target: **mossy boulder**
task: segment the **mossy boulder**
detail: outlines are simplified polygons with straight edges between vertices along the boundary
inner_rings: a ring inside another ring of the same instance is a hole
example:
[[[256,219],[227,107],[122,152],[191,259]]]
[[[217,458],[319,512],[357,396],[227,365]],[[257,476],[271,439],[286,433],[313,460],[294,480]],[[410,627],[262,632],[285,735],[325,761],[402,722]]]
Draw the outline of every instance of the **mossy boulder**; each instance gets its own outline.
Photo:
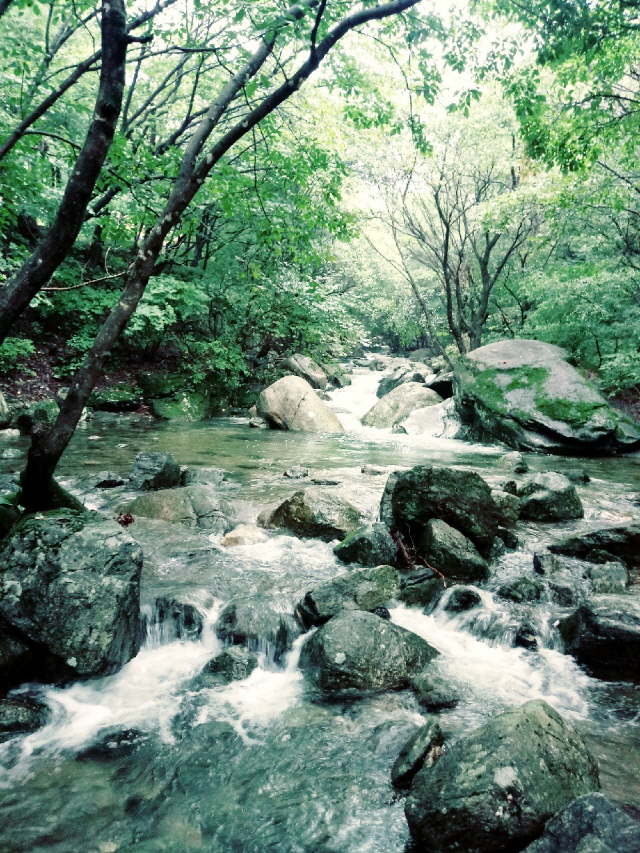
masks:
[[[162,420],[195,421],[200,421],[210,416],[211,412],[211,407],[208,395],[202,392],[195,392],[183,390],[178,392],[172,396],[149,400],[150,412],[156,417]]]
[[[439,519],[432,519],[427,523],[425,532],[419,544],[419,549],[426,562],[444,574],[447,579],[457,582],[476,582],[486,580],[489,575],[489,567],[487,562],[480,554],[471,540],[445,522]]]
[[[599,788],[597,765],[577,732],[544,701],[536,700],[500,714],[485,725],[459,740],[431,767],[423,767],[414,778],[405,810],[412,838],[431,853],[505,853],[519,849],[541,834],[548,819],[574,799]]]
[[[455,372],[455,398],[463,421],[468,424],[479,438],[498,439],[519,450],[542,450],[563,454],[590,453],[610,453],[632,449],[640,444],[640,424],[612,408],[600,392],[566,361],[566,352],[557,346],[533,340],[514,339],[492,343],[470,352],[458,362]]]
[[[119,412],[136,411],[143,402],[143,397],[141,389],[136,387],[133,388],[126,384],[116,384],[109,387],[95,391],[90,395],[87,406],[100,411]]]
[[[359,527],[361,520],[361,512],[346,500],[317,488],[312,487],[297,492],[281,504],[264,519],[263,526],[271,529],[282,528],[302,537],[319,538],[328,541],[335,539],[343,540],[351,532]]]
[[[15,426],[24,434],[30,434],[36,425],[48,426],[54,423],[58,416],[59,412],[59,406],[55,399],[46,399],[31,404],[17,412],[14,421]]]
[[[334,553],[338,559],[345,563],[371,567],[376,566],[395,563],[397,555],[397,547],[385,525],[377,522],[359,528],[348,535],[344,540],[334,547]]]
[[[151,492],[140,496],[122,508],[125,513],[130,513],[134,518],[138,516],[160,520],[170,523],[179,523],[191,528],[205,529],[218,534],[227,532],[233,527],[228,517],[229,509],[225,502],[220,500],[211,488],[201,485],[192,485],[184,487],[168,489]]]
[[[584,509],[575,487],[566,477],[555,472],[539,473],[526,481],[518,491],[518,497],[520,501],[520,515],[521,519],[549,522],[577,519],[584,517]]]

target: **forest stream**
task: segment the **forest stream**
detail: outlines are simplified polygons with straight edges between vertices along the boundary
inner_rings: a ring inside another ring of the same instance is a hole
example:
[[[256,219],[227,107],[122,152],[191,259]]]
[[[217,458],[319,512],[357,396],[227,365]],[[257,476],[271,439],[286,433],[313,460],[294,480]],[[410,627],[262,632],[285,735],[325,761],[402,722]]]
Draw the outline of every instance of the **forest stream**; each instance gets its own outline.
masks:
[[[411,690],[388,692],[352,701],[319,702],[310,692],[297,665],[304,634],[277,663],[271,647],[261,648],[259,666],[245,679],[220,687],[202,687],[196,679],[204,664],[224,650],[213,629],[219,612],[234,595],[262,596],[272,607],[289,613],[308,590],[346,570],[329,543],[269,531],[268,542],[225,548],[219,535],[138,517],[128,529],[144,551],[141,602],[148,636],[140,653],[115,675],[69,686],[36,688],[51,710],[48,724],[32,734],[15,737],[0,745],[0,848],[3,853],[114,853],[122,851],[191,853],[399,853],[411,848],[403,800],[391,786],[390,769],[403,745],[425,718]],[[460,614],[446,610],[447,591],[433,612],[391,603],[391,620],[423,637],[441,653],[433,665],[461,697],[457,707],[439,712],[438,721],[449,740],[471,731],[505,709],[541,697],[579,729],[599,762],[602,791],[614,801],[640,806],[640,686],[595,680],[564,651],[555,626],[563,611],[558,605],[538,603],[534,617],[539,642],[536,650],[513,647],[523,607],[495,596],[496,589],[509,580],[531,572],[533,552],[560,535],[631,521],[639,514],[640,459],[636,456],[577,460],[525,453],[531,472],[586,468],[592,482],[577,487],[585,508],[585,519],[561,524],[518,523],[519,547],[493,562],[490,580],[478,590],[482,604]],[[496,464],[505,448],[407,435],[361,426],[359,418],[373,405],[381,371],[355,367],[352,385],[330,392],[330,402],[346,432],[326,435],[249,428],[245,417],[193,423],[160,422],[139,416],[99,413],[79,427],[59,469],[63,484],[80,494],[83,477],[105,468],[125,476],[140,450],[168,451],[190,469],[222,469],[226,476],[214,489],[230,504],[234,522],[255,522],[258,515],[316,479],[318,486],[348,499],[370,520],[376,520],[387,472],[424,463],[474,469],[491,484],[506,478]],[[202,633],[177,639],[171,625],[161,620],[155,603],[161,595],[192,603],[203,616]],[[111,515],[131,495],[126,486],[84,496],[88,507]],[[5,438],[2,470],[15,470],[27,447],[27,438]],[[309,470],[300,481],[282,475],[296,465]]]

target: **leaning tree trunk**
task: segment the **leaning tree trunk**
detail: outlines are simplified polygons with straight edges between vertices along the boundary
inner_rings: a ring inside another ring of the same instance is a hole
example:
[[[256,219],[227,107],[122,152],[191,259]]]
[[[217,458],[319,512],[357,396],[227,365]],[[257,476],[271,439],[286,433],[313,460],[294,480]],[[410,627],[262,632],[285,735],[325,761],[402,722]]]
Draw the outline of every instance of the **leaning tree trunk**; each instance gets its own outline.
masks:
[[[52,476],[72,436],[91,392],[102,372],[104,361],[134,312],[143,294],[168,234],[180,220],[184,212],[214,167],[233,146],[290,97],[317,68],[336,43],[351,30],[367,22],[396,15],[418,4],[419,0],[393,0],[376,7],[362,9],[339,21],[319,43],[315,45],[315,28],[309,56],[285,82],[269,94],[244,117],[222,135],[204,157],[197,160],[210,136],[248,81],[257,74],[273,51],[280,29],[288,25],[292,17],[299,18],[304,14],[306,4],[295,4],[263,38],[252,57],[227,83],[192,136],[184,154],[170,197],[155,225],[149,232],[130,269],[120,299],[103,324],[81,368],[74,377],[55,424],[49,429],[33,434],[26,467],[21,476],[22,504],[28,512],[45,510],[57,505],[56,495],[59,491]],[[319,7],[321,16],[327,4],[307,0],[307,8]]]
[[[128,41],[124,0],[103,0],[101,28],[102,36],[102,63],[98,93],[94,113],[84,144],[76,161],[55,219],[31,256],[0,292],[0,344],[4,341],[12,325],[64,260],[75,242],[84,220],[86,210],[113,139],[122,103],[125,81],[125,66]]]

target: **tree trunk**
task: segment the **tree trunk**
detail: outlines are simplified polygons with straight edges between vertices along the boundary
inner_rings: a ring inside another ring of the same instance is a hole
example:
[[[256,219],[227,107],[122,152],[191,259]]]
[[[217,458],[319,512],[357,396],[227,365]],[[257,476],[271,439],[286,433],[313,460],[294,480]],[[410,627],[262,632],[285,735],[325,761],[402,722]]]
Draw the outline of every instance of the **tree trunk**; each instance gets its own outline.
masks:
[[[4,341],[12,325],[64,260],[75,242],[84,220],[85,213],[112,142],[122,103],[125,79],[125,65],[128,40],[124,0],[102,0],[102,64],[98,94],[94,113],[85,142],[76,162],[55,218],[44,238],[28,260],[0,292],[0,344]]]

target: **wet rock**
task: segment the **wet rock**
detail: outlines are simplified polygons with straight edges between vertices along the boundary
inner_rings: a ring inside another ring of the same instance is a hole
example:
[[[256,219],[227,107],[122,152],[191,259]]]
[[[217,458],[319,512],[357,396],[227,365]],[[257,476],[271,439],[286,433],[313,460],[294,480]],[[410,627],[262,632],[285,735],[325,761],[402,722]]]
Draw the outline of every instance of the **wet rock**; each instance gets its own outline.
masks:
[[[442,746],[444,742],[444,736],[437,722],[430,722],[418,729],[402,749],[392,768],[391,775],[392,784],[399,788],[408,788],[414,776],[424,765],[431,766],[442,753]]]
[[[442,402],[442,398],[433,391],[422,384],[412,382],[399,385],[387,394],[365,414],[361,421],[364,426],[379,428],[390,428],[404,421],[414,410],[428,407]]]
[[[284,601],[259,597],[245,597],[237,596],[223,609],[216,623],[216,632],[218,637],[225,642],[234,645],[245,645],[252,651],[265,651],[275,662],[279,662],[302,631]]]
[[[202,614],[194,605],[171,598],[162,597],[157,599],[155,603],[155,618],[162,626],[164,636],[166,641],[177,639],[194,641],[198,639],[202,633],[204,623]]]
[[[567,454],[603,452],[614,452],[635,447],[640,443],[640,429],[632,419],[613,409],[595,387],[566,362],[564,349],[538,341],[515,339],[491,343],[469,353],[457,363],[455,372],[456,400],[464,423],[468,423],[479,437],[498,439],[519,450],[543,450]]]
[[[497,538],[496,543],[499,539],[505,549],[516,550],[519,546],[519,539],[517,534],[513,530],[503,527],[499,527],[497,531]],[[495,553],[492,551],[492,559],[496,559]]]
[[[400,601],[408,606],[418,606],[423,608],[425,613],[431,613],[446,590],[443,579],[433,570],[420,566],[416,566],[411,574],[402,578],[401,583],[401,591],[398,597]]]
[[[196,678],[198,687],[205,687],[209,688],[219,686],[246,679],[258,666],[258,657],[244,646],[232,646],[207,663],[201,672]]]
[[[352,383],[352,379],[345,369],[337,365],[328,366],[322,364],[322,368],[330,384],[335,388],[342,388],[350,386]]]
[[[30,434],[36,425],[41,425],[48,426],[53,424],[57,418],[59,413],[59,407],[57,402],[53,399],[46,399],[31,404],[27,407],[17,412],[14,419],[15,426],[19,429],[22,434]]]
[[[583,599],[583,590],[573,575],[568,572],[561,572],[550,578],[548,582],[548,594],[551,601],[561,607],[574,607],[579,605]]]
[[[365,568],[341,574],[307,593],[296,609],[296,615],[305,630],[323,624],[343,610],[353,610],[372,611],[395,597],[400,589],[398,571],[386,564],[372,568]]]
[[[640,822],[632,819],[619,807],[600,794],[592,793],[576,799],[548,821],[541,837],[526,848],[522,853],[637,853],[640,849]]]
[[[555,574],[564,570],[567,566],[566,562],[560,559],[551,553],[544,551],[542,552],[535,552],[533,556],[533,565],[534,569],[538,574],[547,576]]]
[[[356,564],[366,566],[394,565],[397,554],[397,547],[387,529],[382,523],[377,522],[360,527],[348,535],[344,540],[334,547],[334,555],[344,563]]]
[[[222,500],[208,487],[201,485],[191,485],[191,486],[161,490],[142,495],[122,508],[125,513],[130,513],[134,519],[138,516],[160,520],[170,523],[179,523],[188,527],[209,530],[214,533],[226,533],[232,526],[228,517],[230,510],[227,504]]]
[[[591,598],[571,615],[560,621],[559,630],[565,644],[566,651],[594,670],[599,677],[610,679],[634,677],[640,676],[640,599],[630,595],[599,595]]]
[[[295,466],[291,468],[286,470],[283,475],[284,477],[292,479],[301,479],[309,476],[309,469],[299,466]]]
[[[19,695],[0,699],[0,743],[16,735],[32,732],[46,724],[49,716],[49,709],[45,704],[31,697]]]
[[[261,530],[257,526],[246,524],[239,524],[223,537],[222,541],[222,545],[226,547],[231,547],[251,545],[263,543],[269,541],[269,537]]]
[[[160,453],[142,452],[137,455],[134,460],[130,477],[130,485],[134,490],[148,491],[168,489],[181,485],[181,472],[179,464],[173,455],[169,453]]]
[[[406,814],[412,836],[416,843],[426,845],[431,853],[452,853],[463,850],[467,853],[503,853],[516,849],[541,833],[547,820],[576,797],[599,788],[597,766],[578,734],[546,702],[535,700],[500,714],[485,725],[456,742],[432,767],[424,767],[414,778],[406,807]]]
[[[127,482],[124,478],[113,472],[104,470],[83,478],[79,485],[80,491],[84,492],[96,489],[109,489],[122,486]]]
[[[622,526],[602,528],[566,538],[549,546],[549,550],[555,554],[602,562],[612,559],[620,559],[630,566],[640,566],[640,524],[636,523]]]
[[[194,422],[201,421],[211,416],[213,409],[209,392],[203,391],[191,391],[179,389],[172,396],[148,400],[149,407],[152,415],[160,420]]]
[[[521,501],[520,515],[522,519],[553,522],[580,518],[584,517],[584,510],[580,499],[573,484],[565,477],[556,473],[550,472],[537,475],[526,482],[518,491],[518,496]]]
[[[361,473],[366,474],[370,476],[382,476],[388,474],[388,469],[384,467],[371,465],[366,464],[361,467]]]
[[[489,574],[489,567],[487,561],[481,557],[473,543],[465,536],[445,522],[438,519],[433,519],[427,522],[425,532],[419,544],[419,551],[428,564],[444,574],[446,578],[458,582],[487,580]]]
[[[412,677],[410,681],[410,685],[420,705],[427,711],[431,713],[436,713],[442,710],[451,709],[459,703],[460,699],[457,689],[437,673],[425,672]]]
[[[517,451],[512,451],[501,456],[498,462],[499,467],[517,474],[528,473],[529,467],[521,453]]]
[[[466,435],[466,430],[461,422],[456,410],[454,401],[451,399],[425,408],[417,408],[404,420],[393,427],[393,433],[413,435],[422,435],[451,440],[455,439],[462,440]]]
[[[328,382],[327,376],[321,367],[310,358],[299,353],[291,356],[283,361],[281,366],[285,370],[301,378],[310,384],[313,388],[322,390],[326,389]]]
[[[628,573],[626,567],[622,562],[616,561],[609,561],[601,564],[587,565],[585,568],[584,576],[589,580],[592,593],[597,595],[604,594],[623,594],[626,590],[628,583]]]
[[[419,543],[431,519],[440,519],[470,539],[483,557],[489,555],[495,538],[500,519],[500,513],[492,497],[490,487],[477,473],[424,465],[415,467],[405,472],[396,472],[390,475],[382,497],[380,509],[380,520],[390,528],[395,527],[412,542]]]
[[[534,628],[526,623],[517,627],[514,639],[514,647],[518,648],[523,648],[529,650],[536,650],[538,647],[538,638]]]
[[[388,374],[382,377],[377,388],[376,396],[381,399],[393,390],[403,384],[410,383],[425,384],[427,380],[431,380],[435,379],[435,374],[428,370],[421,369],[417,366],[409,364],[403,364],[393,370]]]
[[[202,468],[186,468],[182,474],[181,485],[186,486],[196,484],[214,486],[218,486],[225,481],[227,472],[220,468],[204,467]]]
[[[325,694],[343,698],[408,687],[410,676],[421,670],[439,653],[420,637],[370,613],[351,611],[334,617],[307,640],[303,647],[300,658],[300,668],[313,687]]]
[[[585,468],[570,468],[563,470],[563,474],[574,484],[587,484],[592,480]]]
[[[266,429],[268,425],[265,419],[254,417],[249,419],[249,427],[255,429]]]
[[[452,588],[443,605],[442,609],[447,612],[452,613],[456,613],[465,612],[481,605],[482,601],[481,597],[477,591],[472,587],[460,585]]]
[[[143,395],[141,389],[132,387],[126,384],[117,384],[110,387],[94,391],[90,396],[87,405],[93,409],[98,411],[117,412],[134,412],[143,404]]]
[[[121,527],[110,521],[98,520],[92,515],[69,511],[54,511],[27,517],[18,523],[6,540],[0,553],[0,619],[20,636],[21,641],[32,650],[44,677],[60,678],[101,676],[115,672],[136,654],[140,645],[139,594],[142,555],[140,549]]]
[[[257,403],[258,414],[264,418],[271,429],[285,429],[295,431],[322,432],[342,432],[343,428],[335,414],[318,396],[308,382],[297,376],[287,376],[277,381],[260,393]]]
[[[541,600],[544,590],[544,584],[538,580],[526,577],[520,577],[504,584],[499,588],[497,593],[499,597],[518,603],[528,603]]]
[[[499,522],[501,527],[508,529],[512,529],[516,527],[520,514],[520,500],[517,496],[501,490],[492,489],[491,494],[500,514]]]
[[[297,492],[269,514],[262,525],[268,528],[283,528],[301,537],[319,538],[328,541],[335,539],[344,540],[347,535],[358,528],[361,520],[361,514],[359,510],[343,498],[328,493],[312,487]]]

